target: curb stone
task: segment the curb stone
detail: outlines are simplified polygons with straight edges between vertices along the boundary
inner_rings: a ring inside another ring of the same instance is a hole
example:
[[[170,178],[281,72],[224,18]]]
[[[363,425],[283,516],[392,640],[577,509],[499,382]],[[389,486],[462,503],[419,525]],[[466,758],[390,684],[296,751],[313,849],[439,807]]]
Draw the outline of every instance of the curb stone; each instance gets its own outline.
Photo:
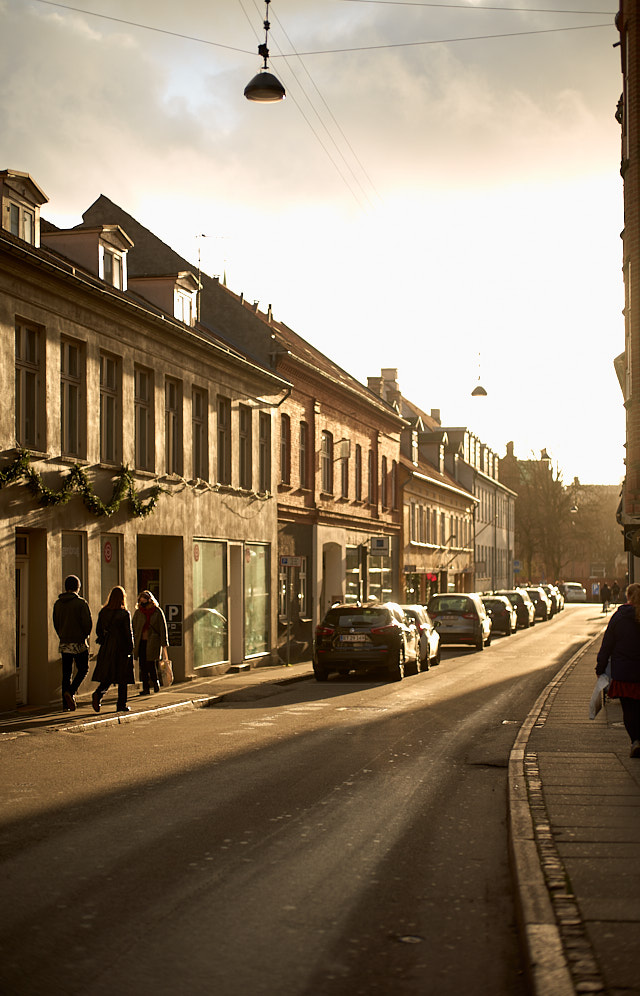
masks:
[[[518,733],[509,760],[509,847],[519,906],[518,913],[533,996],[578,996],[583,993],[604,994],[606,990],[598,969],[594,954],[554,841],[545,806],[536,753],[527,752],[528,741],[534,727],[542,725],[560,685],[584,655],[601,636],[599,632],[584,644],[559,671],[539,696]]]

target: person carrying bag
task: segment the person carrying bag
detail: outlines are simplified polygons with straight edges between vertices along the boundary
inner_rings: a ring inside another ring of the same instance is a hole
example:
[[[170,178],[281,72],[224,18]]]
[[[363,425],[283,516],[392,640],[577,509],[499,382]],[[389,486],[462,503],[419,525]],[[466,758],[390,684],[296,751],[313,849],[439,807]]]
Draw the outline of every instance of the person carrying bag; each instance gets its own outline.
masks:
[[[155,693],[160,691],[160,683],[159,665],[161,658],[167,658],[168,633],[165,615],[151,591],[143,590],[138,597],[137,607],[132,620],[134,643],[134,657],[139,660],[140,679],[142,683],[141,695],[149,695],[152,687]]]

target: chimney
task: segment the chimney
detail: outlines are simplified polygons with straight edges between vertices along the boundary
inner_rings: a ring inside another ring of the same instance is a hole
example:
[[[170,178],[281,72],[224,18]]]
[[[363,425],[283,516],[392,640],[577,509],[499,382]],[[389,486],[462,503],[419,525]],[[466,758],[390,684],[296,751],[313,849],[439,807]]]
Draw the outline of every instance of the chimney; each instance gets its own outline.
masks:
[[[441,413],[440,409],[432,408],[431,411],[431,418],[439,424],[441,424]]]
[[[383,389],[383,382],[381,377],[377,377],[369,376],[367,379],[367,386],[372,392],[378,396],[382,397]]]

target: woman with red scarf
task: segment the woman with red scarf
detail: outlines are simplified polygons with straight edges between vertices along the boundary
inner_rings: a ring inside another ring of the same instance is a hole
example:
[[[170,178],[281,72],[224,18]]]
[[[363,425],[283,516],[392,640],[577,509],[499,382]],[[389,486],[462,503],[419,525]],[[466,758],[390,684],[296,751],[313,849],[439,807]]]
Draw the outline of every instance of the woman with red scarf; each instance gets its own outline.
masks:
[[[168,634],[165,616],[153,594],[147,589],[139,593],[137,605],[132,622],[134,641],[134,657],[139,660],[140,678],[143,685],[141,695],[149,695],[152,686],[155,692],[160,692],[160,687],[157,663],[161,658],[163,648],[168,646]]]

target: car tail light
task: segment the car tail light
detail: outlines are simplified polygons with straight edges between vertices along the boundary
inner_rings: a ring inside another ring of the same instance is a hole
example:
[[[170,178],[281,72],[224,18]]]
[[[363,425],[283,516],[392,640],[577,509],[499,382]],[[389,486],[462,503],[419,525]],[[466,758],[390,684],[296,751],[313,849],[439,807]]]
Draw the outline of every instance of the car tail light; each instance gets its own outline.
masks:
[[[329,636],[334,635],[335,631],[334,627],[320,625],[316,627],[316,637]]]
[[[466,612],[462,614],[462,617],[466,619],[474,619],[476,618],[474,613],[472,612]]]
[[[370,632],[376,635],[382,635],[384,636],[393,634],[396,630],[396,626],[392,624],[389,624],[385,626],[372,628]]]

